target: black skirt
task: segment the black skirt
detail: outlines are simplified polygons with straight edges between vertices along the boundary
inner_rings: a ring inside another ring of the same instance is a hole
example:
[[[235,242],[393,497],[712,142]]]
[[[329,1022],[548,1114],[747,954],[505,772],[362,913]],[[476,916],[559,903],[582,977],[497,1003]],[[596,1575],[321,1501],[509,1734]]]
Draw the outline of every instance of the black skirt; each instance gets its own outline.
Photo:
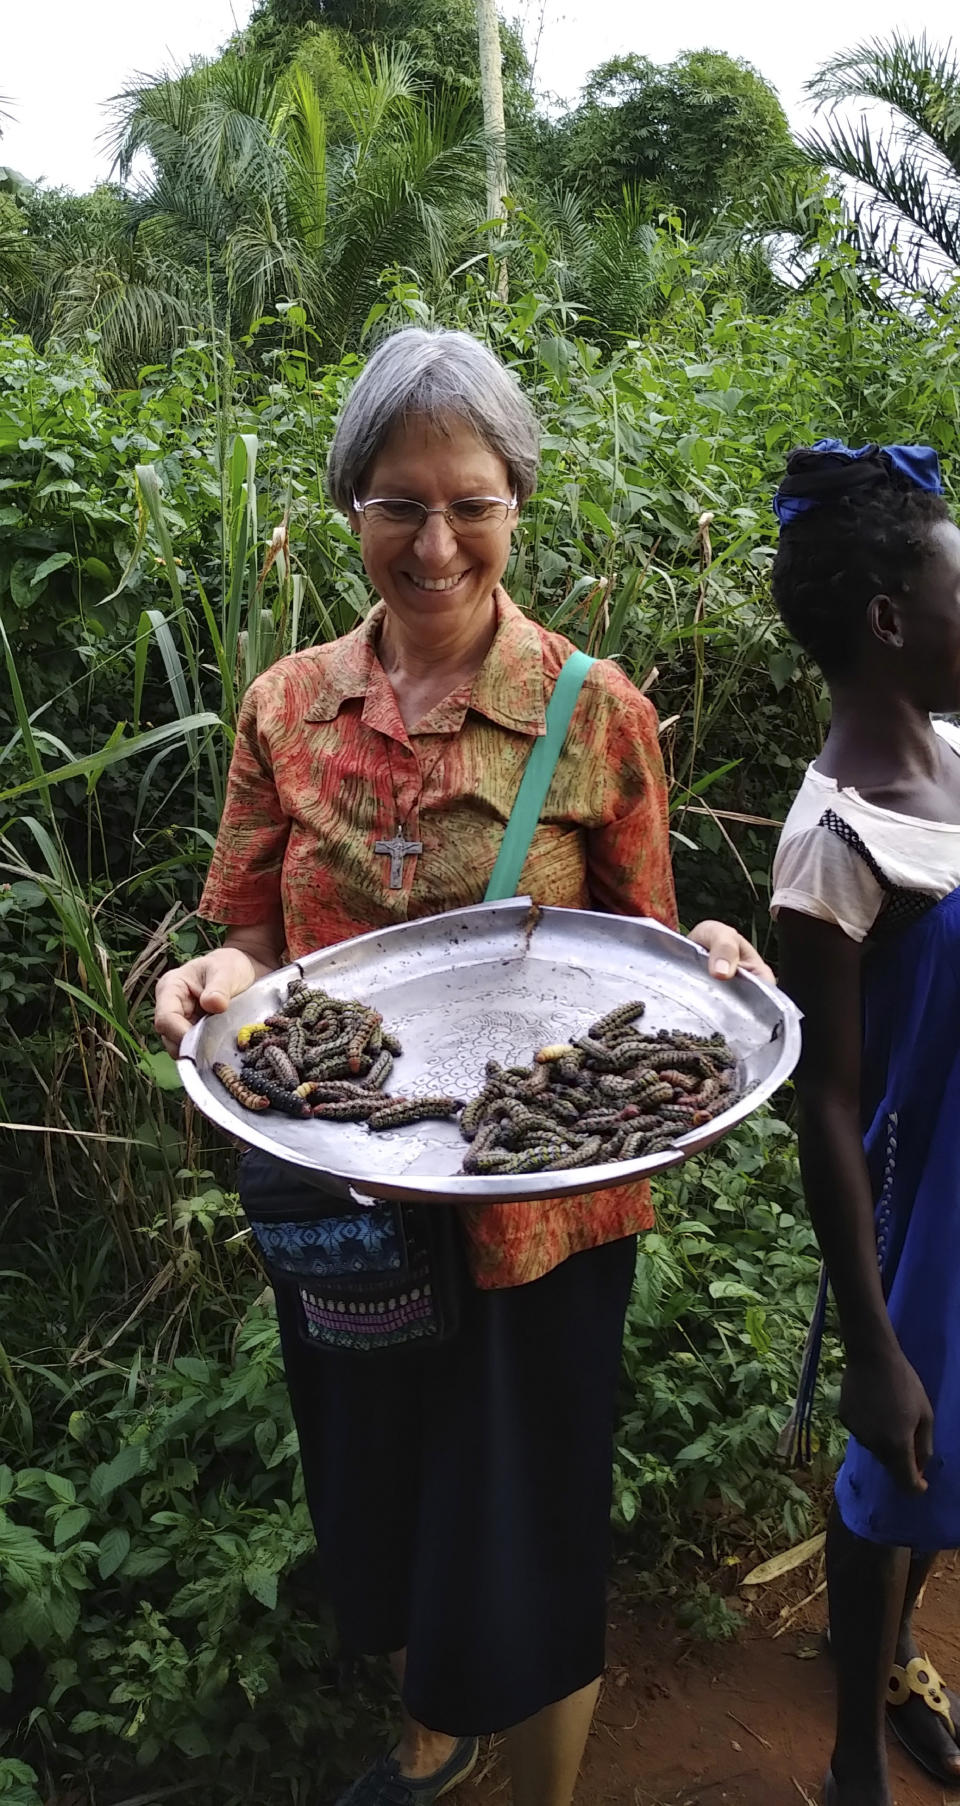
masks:
[[[468,1286],[460,1333],[443,1347],[357,1355],[310,1349],[297,1331],[297,1294],[278,1288],[277,1305],[287,1376],[300,1442],[306,1489],[327,1587],[345,1650],[369,1655],[407,1649],[404,1703],[418,1722],[451,1735],[485,1734],[508,1728],[596,1679],[604,1665],[606,1584],[609,1559],[612,1437],[623,1324],[635,1266],[636,1240],[632,1236],[576,1255],[536,1282],[493,1292]]]

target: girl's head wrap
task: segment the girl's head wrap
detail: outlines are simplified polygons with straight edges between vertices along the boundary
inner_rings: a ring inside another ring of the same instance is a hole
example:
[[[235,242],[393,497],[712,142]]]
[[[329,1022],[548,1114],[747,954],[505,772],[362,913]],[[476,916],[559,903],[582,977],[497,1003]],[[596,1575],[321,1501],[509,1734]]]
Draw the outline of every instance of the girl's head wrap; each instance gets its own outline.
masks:
[[[773,506],[782,530],[808,511],[836,502],[869,484],[899,478],[902,483],[935,494],[943,494],[938,455],[931,446],[871,445],[851,449],[838,439],[822,439],[809,448],[802,448],[789,455],[787,472],[774,497]]]

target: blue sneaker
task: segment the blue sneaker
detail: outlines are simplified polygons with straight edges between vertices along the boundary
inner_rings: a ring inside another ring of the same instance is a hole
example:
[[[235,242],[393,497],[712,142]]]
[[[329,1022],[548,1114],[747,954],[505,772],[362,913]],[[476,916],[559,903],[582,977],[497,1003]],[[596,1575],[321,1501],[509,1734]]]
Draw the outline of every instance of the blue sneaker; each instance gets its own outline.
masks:
[[[447,1762],[431,1776],[419,1779],[404,1776],[394,1756],[384,1756],[371,1766],[336,1802],[336,1806],[430,1806],[466,1780],[475,1768],[479,1754],[478,1738],[465,1737],[459,1739]]]

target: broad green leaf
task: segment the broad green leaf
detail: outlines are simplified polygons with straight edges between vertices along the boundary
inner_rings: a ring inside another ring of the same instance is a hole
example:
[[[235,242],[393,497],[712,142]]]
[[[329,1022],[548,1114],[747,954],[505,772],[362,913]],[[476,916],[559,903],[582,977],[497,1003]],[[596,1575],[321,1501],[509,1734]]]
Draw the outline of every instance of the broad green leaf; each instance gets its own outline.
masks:
[[[4,1796],[9,1806],[41,1806],[38,1776],[32,1768],[13,1757],[0,1755],[0,1796]]]
[[[74,1483],[68,1478],[55,1473],[47,1472],[46,1477],[46,1485],[55,1498],[68,1505],[73,1505],[76,1500],[76,1489]]]
[[[129,1444],[122,1447],[109,1462],[98,1465],[90,1479],[90,1495],[96,1505],[104,1504],[120,1486],[124,1485],[142,1472],[144,1458],[144,1448],[138,1444]]]
[[[103,582],[110,582],[112,573],[108,565],[101,558],[94,556],[89,556],[83,560],[82,568],[85,574]]]
[[[63,1513],[56,1521],[53,1538],[54,1548],[60,1548],[82,1533],[90,1522],[91,1514],[86,1508],[78,1506]]]
[[[13,601],[19,608],[29,608],[38,600],[35,585],[35,574],[38,568],[35,559],[20,556],[12,565],[9,575],[9,589]]]
[[[92,1710],[83,1710],[74,1716],[70,1723],[70,1730],[72,1734],[82,1735],[98,1730],[103,1722],[102,1715]]]
[[[129,1531],[123,1527],[114,1527],[107,1532],[101,1542],[98,1569],[101,1579],[108,1579],[118,1570],[130,1551],[131,1540]]]
[[[600,533],[604,538],[611,539],[616,537],[617,530],[607,514],[600,506],[586,497],[582,497],[580,501],[580,512]]]
[[[52,555],[42,562],[35,570],[31,580],[31,586],[34,587],[55,571],[73,563],[73,555],[68,552],[59,552]]]
[[[147,1578],[157,1572],[173,1560],[173,1553],[160,1549],[150,1547],[146,1548],[132,1548],[122,1564],[122,1574],[125,1579]]]
[[[277,1603],[278,1586],[276,1573],[252,1565],[244,1571],[244,1583],[249,1593],[268,1610],[274,1610]]]
[[[47,1610],[51,1626],[57,1638],[64,1644],[69,1643],[77,1627],[80,1616],[80,1599],[75,1594],[57,1591],[51,1594],[47,1604]]]

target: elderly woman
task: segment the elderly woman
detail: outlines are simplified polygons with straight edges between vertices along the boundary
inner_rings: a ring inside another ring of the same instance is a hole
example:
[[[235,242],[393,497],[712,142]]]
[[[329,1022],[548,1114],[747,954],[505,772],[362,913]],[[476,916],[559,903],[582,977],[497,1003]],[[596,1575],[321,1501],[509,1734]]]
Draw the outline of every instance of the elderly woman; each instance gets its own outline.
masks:
[[[504,1731],[515,1806],[569,1806],[603,1670],[612,1429],[621,1340],[639,1233],[652,1223],[648,1191],[636,1185],[542,1203],[464,1208],[458,1220],[470,1270],[458,1333],[440,1346],[359,1355],[308,1346],[297,1287],[275,1287],[284,1358],[320,1554],[344,1647],[391,1657],[404,1714],[399,1742],[346,1792],[340,1806],[425,1806],[458,1785],[476,1763],[478,1734]],[[157,1029],[172,1052],[199,1011],[218,1011],[261,976],[310,951],[374,929],[481,901],[531,746],[544,733],[545,709],[571,644],[523,616],[501,586],[520,509],[535,487],[538,447],[536,419],[516,383],[490,351],[463,333],[407,329],[383,342],[356,383],[339,420],[328,459],[328,491],[358,532],[364,565],[380,601],[352,634],[281,660],[249,687],[240,717],[225,809],[200,913],[227,930],[222,947],[164,975],[157,989]],[[588,673],[522,874],[521,891],[546,904],[675,920],[664,779],[654,710],[612,662],[596,661]],[[765,967],[734,930],[708,922],[695,931],[717,977]]]

